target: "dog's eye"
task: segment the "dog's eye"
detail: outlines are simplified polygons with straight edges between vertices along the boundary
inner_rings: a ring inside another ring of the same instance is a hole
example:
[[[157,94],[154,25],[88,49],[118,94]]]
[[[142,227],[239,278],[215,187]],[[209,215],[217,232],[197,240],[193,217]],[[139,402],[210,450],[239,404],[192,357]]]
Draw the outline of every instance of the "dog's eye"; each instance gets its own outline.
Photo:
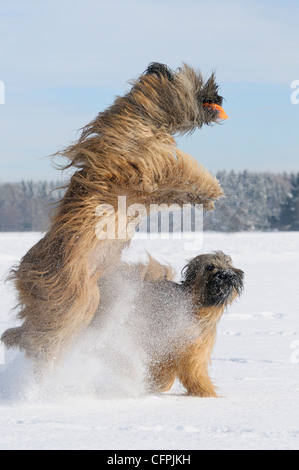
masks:
[[[212,264],[211,264],[207,266],[206,269],[206,270],[210,272],[214,270],[215,268],[216,267]]]

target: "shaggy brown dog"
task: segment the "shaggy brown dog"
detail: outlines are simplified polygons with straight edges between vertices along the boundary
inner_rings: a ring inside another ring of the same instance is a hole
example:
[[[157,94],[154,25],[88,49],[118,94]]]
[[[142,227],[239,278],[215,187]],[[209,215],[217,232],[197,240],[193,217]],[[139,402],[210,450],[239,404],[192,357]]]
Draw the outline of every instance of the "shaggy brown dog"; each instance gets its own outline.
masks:
[[[107,321],[111,321],[112,311],[114,316],[114,337],[110,339],[117,344],[118,337],[123,337],[123,331],[129,331],[135,346],[135,354],[143,361],[146,371],[144,379],[146,388],[149,392],[164,392],[170,390],[176,378],[184,385],[188,394],[203,397],[216,397],[216,389],[209,376],[209,368],[211,357],[217,334],[217,326],[227,305],[233,303],[243,290],[244,273],[233,266],[231,258],[219,251],[213,254],[200,255],[189,262],[183,271],[183,279],[180,284],[173,282],[174,273],[171,267],[162,265],[151,257],[147,263],[133,264],[123,264],[116,274],[101,279],[100,284],[103,299],[88,330],[99,332],[99,342]],[[123,365],[129,375],[133,373],[128,366],[131,359],[127,356]],[[129,292],[129,300],[125,299]]]
[[[97,207],[102,204],[110,204],[117,210],[118,196],[127,196],[127,204],[140,203],[147,207],[151,204],[194,203],[203,205],[205,210],[212,209],[216,200],[223,195],[218,182],[192,158],[178,149],[173,134],[190,132],[204,124],[210,124],[220,119],[219,111],[208,104],[221,105],[222,101],[213,75],[205,82],[201,74],[185,65],[175,73],[162,64],[153,63],[133,85],[132,89],[123,97],[118,97],[110,108],[98,115],[95,120],[84,128],[80,140],[60,154],[70,160],[66,168],[73,167],[78,169],[73,176],[65,195],[56,209],[49,231],[24,257],[11,276],[17,289],[20,311],[18,315],[23,322],[22,326],[5,332],[1,339],[7,347],[19,347],[36,360],[47,361],[59,356],[61,352],[92,320],[100,300],[98,279],[114,270],[121,257],[122,251],[130,237],[116,240],[99,240],[94,230],[98,222]]]
[[[209,376],[208,368],[211,362],[211,356],[217,333],[217,326],[227,305],[231,304],[242,293],[244,274],[241,270],[234,268],[230,257],[219,251],[214,254],[197,256],[184,268],[182,284],[178,284],[164,280],[145,284],[141,297],[142,305],[147,305],[148,311],[158,313],[160,325],[163,317],[167,320],[163,327],[163,335],[167,337],[167,331],[171,326],[175,309],[182,305],[181,299],[186,303],[186,311],[192,312],[193,321],[191,327],[187,323],[175,338],[173,333],[168,341],[168,350],[163,352],[162,357],[151,351],[152,358],[149,367],[149,386],[152,391],[168,391],[177,377],[187,390],[187,394],[203,397],[217,397],[216,390]]]

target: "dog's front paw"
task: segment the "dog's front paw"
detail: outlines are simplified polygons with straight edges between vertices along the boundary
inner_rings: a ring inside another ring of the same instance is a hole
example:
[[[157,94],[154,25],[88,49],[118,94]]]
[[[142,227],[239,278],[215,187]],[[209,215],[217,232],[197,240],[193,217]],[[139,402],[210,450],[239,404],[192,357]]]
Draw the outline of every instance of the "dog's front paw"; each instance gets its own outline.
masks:
[[[187,391],[187,396],[190,396],[204,398],[218,398],[218,396],[215,390],[202,390],[198,391],[195,391],[191,392]]]

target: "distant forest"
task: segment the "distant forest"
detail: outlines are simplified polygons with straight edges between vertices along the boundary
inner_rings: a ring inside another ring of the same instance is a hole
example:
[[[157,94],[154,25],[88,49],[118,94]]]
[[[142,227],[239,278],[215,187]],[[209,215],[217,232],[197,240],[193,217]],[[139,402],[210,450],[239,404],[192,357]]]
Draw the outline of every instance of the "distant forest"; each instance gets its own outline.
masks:
[[[227,172],[223,171],[216,174],[227,196],[217,203],[215,211],[204,215],[204,226],[205,230],[230,232],[235,231],[269,231],[273,230],[292,231],[299,231],[299,174],[286,174],[256,173],[247,171],[239,172]],[[64,193],[65,189],[54,189],[59,187],[59,183],[41,182],[23,182],[17,183],[0,183],[0,231],[45,231],[48,225],[50,212]]]

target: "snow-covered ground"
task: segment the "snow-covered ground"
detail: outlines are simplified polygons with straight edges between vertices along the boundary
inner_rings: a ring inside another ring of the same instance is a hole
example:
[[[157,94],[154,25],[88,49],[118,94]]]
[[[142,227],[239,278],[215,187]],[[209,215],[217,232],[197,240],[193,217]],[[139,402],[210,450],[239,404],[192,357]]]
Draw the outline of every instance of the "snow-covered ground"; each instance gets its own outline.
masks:
[[[242,268],[246,274],[245,292],[240,300],[225,313],[219,327],[219,335],[213,358],[211,373],[218,386],[220,399],[203,399],[184,396],[184,389],[177,382],[169,393],[158,395],[118,394],[124,378],[114,379],[115,393],[94,395],[93,389],[80,388],[80,373],[77,369],[78,390],[56,387],[55,393],[42,395],[35,388],[30,366],[18,352],[14,359],[9,353],[5,360],[11,365],[1,366],[0,385],[2,396],[0,400],[0,449],[176,449],[299,449],[299,233],[266,233],[219,234],[205,233],[203,246],[198,252],[186,251],[181,241],[134,240],[125,258],[135,260],[144,256],[146,250],[160,260],[170,263],[180,272],[186,260],[198,254],[221,249],[232,256],[236,267]],[[0,273],[1,279],[8,270],[39,238],[38,234],[2,234],[0,236]],[[12,288],[0,281],[0,334],[15,322],[12,314],[8,315],[16,300]],[[100,367],[98,373],[103,384],[108,377]]]

